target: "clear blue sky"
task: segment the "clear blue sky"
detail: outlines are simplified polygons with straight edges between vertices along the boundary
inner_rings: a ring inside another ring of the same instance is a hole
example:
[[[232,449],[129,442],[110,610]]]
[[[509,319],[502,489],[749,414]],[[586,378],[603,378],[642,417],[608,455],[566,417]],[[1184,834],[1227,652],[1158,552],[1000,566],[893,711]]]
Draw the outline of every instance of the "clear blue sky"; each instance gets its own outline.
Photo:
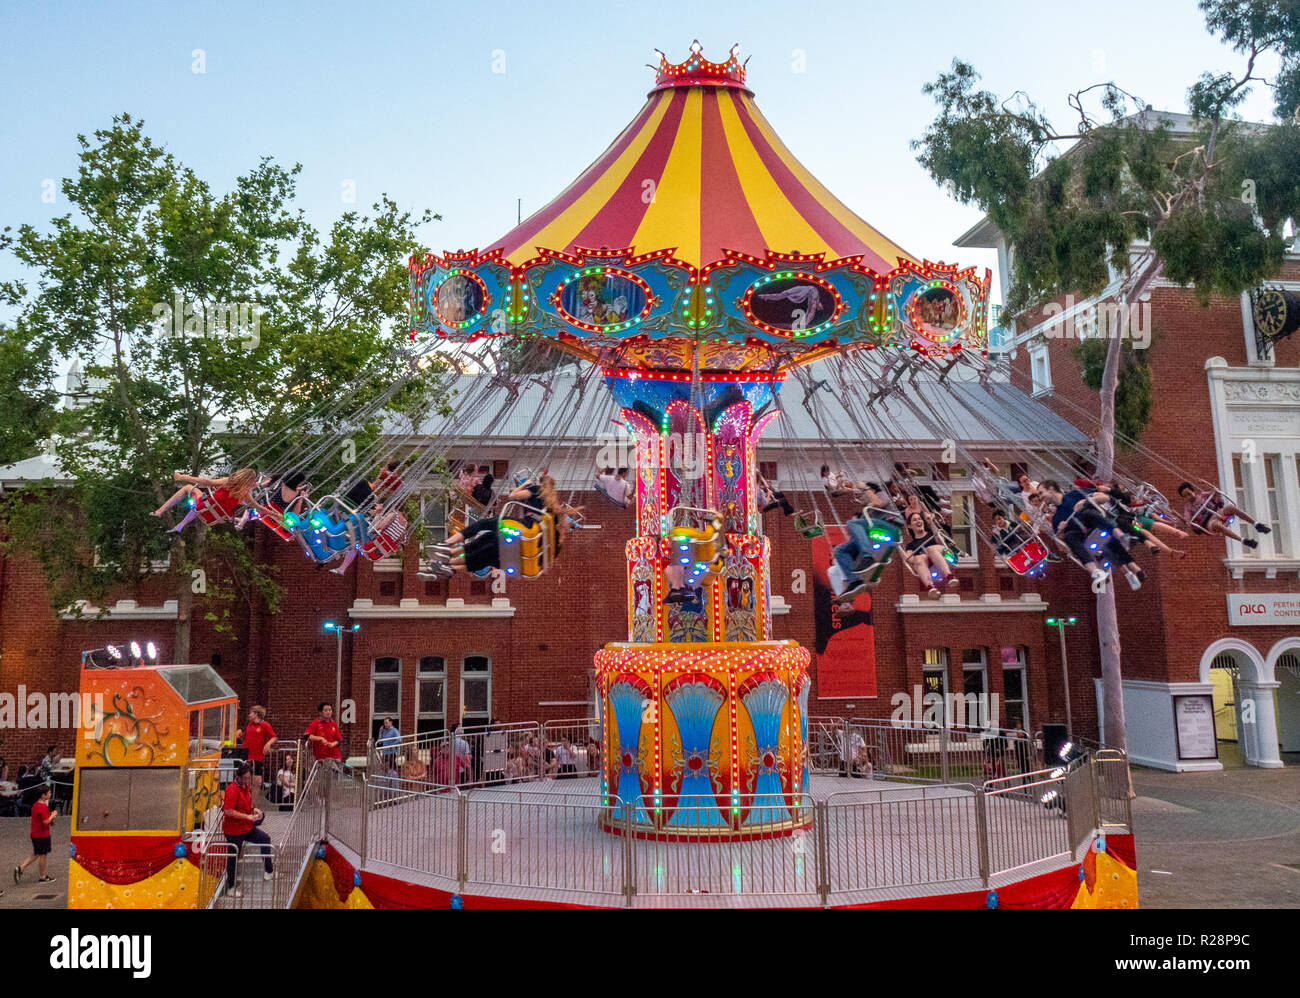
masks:
[[[383,191],[408,207],[442,213],[421,235],[435,250],[483,246],[513,225],[518,197],[527,216],[564,188],[634,116],[650,86],[654,46],[678,61],[696,36],[715,61],[740,41],[758,104],[797,157],[851,208],[915,254],[993,266],[992,253],[953,249],[951,244],[979,215],[947,198],[918,166],[908,145],[930,122],[934,107],[920,89],[958,55],[974,63],[995,92],[1029,91],[1067,123],[1064,95],[1098,80],[1112,79],[1160,108],[1183,109],[1185,88],[1203,69],[1238,70],[1242,61],[1206,34],[1195,0],[1003,0],[979,5],[755,0],[736,5],[665,0],[649,3],[280,3],[36,3],[7,0],[0,12],[0,226],[43,222],[68,206],[41,202],[42,181],[74,173],[77,132],[89,133],[123,110],[144,118],[152,135],[219,189],[266,154],[286,163],[301,162],[300,204],[321,227],[342,212],[341,184],[355,180],[358,204],[367,206]],[[1247,117],[1268,118],[1271,104],[1261,90],[1243,110]],[[193,73],[194,49],[202,49],[207,72]],[[13,261],[0,261],[0,276],[17,273]],[[802,51],[806,70],[795,72],[796,49]],[[503,53],[505,73],[492,72]]]

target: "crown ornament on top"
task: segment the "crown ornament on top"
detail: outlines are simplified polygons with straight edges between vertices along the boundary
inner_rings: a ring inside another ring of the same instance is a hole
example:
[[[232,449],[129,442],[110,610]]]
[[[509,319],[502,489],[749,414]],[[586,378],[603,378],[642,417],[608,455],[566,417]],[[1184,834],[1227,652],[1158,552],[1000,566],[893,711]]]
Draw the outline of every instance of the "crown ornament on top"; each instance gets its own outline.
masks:
[[[654,49],[659,56],[659,65],[650,67],[656,71],[656,91],[672,87],[713,86],[727,87],[748,91],[746,84],[746,64],[739,61],[739,43],[733,45],[725,62],[715,63],[704,59],[700,42],[696,40],[692,42],[689,58],[679,63],[671,63],[662,51]]]

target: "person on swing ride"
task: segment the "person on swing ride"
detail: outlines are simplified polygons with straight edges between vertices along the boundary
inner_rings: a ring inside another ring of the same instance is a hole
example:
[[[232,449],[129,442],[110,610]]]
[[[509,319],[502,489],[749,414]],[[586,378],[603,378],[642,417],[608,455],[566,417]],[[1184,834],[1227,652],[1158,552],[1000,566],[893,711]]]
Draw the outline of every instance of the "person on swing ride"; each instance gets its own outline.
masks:
[[[869,584],[863,578],[873,566],[888,561],[892,556],[895,544],[872,538],[871,529],[877,522],[886,524],[896,529],[902,527],[904,518],[878,483],[868,481],[859,484],[869,504],[845,522],[847,539],[832,550],[833,563],[828,573],[835,601],[847,605]]]
[[[477,481],[471,493],[472,498],[482,506],[487,507],[492,504],[495,479],[487,465],[479,465],[477,471]]]
[[[1133,494],[1114,481],[1096,485],[1087,479],[1076,479],[1076,484],[1086,488],[1092,488],[1108,497],[1110,503],[1105,507],[1124,536],[1139,538],[1153,554],[1163,551],[1172,554],[1181,559],[1186,557],[1187,552],[1173,548],[1155,536],[1155,528],[1170,532],[1178,538],[1185,539],[1190,535],[1174,527],[1138,512]]]
[[[449,536],[443,544],[429,547],[431,553],[445,559],[435,565],[435,574],[444,576],[457,571],[480,572],[488,568],[500,567],[498,517],[485,517],[471,522],[464,529]],[[544,474],[540,479],[529,480],[509,493],[506,501],[522,503],[526,509],[521,521],[525,527],[531,527],[545,514],[550,514],[556,533],[554,548],[557,557],[569,526],[569,517],[582,511],[563,505],[558,496],[554,479]]]
[[[253,491],[258,482],[258,474],[253,468],[240,468],[227,476],[216,478],[185,475],[179,472],[174,473],[174,480],[185,483],[161,506],[151,513],[156,517],[162,517],[165,512],[184,498],[189,498],[193,507],[173,530],[179,532],[204,511],[214,512],[222,519],[232,519],[241,506],[251,507],[253,502]],[[205,489],[212,490],[209,494]],[[247,519],[246,512],[243,521]]]
[[[932,485],[914,481],[922,474],[919,470],[908,467],[900,463],[894,463],[894,475],[903,490],[909,494],[918,498],[930,512],[946,520],[951,516],[950,503],[942,497]]]
[[[370,482],[365,476],[351,486],[341,498],[354,510],[358,510],[367,505],[373,499],[379,499],[389,493],[396,491],[402,484],[399,472],[401,461],[393,460],[386,463],[375,480]]]
[[[280,520],[286,512],[302,512],[311,487],[302,471],[291,471],[281,476],[263,475],[258,482],[258,489],[263,491],[262,502],[254,504],[259,510],[268,509]]]
[[[458,471],[457,478],[457,484],[459,489],[467,495],[472,495],[473,490],[479,481],[476,471],[476,465],[472,462],[466,462],[461,465]]]
[[[1017,518],[1013,525],[1010,521],[1007,512],[1001,508],[995,507],[992,514],[993,528],[989,536],[989,542],[994,547],[996,555],[1005,556],[1010,554],[1029,539],[1028,525]]]
[[[845,523],[846,540],[832,549],[832,564],[828,572],[835,601],[847,604],[868,585],[860,576],[873,562],[871,555],[872,545],[869,533],[869,525],[862,511],[853,514]]]
[[[760,491],[761,513],[766,513],[780,507],[784,516],[790,516],[795,513],[794,507],[789,501],[784,493],[778,490],[775,483],[770,482],[759,472],[757,478],[757,484]]]
[[[618,469],[617,474],[613,467],[603,468],[596,478],[596,486],[608,498],[616,504],[625,508],[631,504],[630,500],[633,486],[626,480],[627,468]]]
[[[1064,494],[1058,482],[1049,478],[1041,483],[1038,491],[1043,503],[1056,507],[1052,517],[1053,531],[1092,578],[1093,584],[1104,584],[1108,574],[1098,561],[1098,554],[1088,548],[1087,537],[1096,529],[1107,534],[1102,548],[1114,564],[1122,567],[1133,590],[1139,589],[1144,578],[1142,570],[1136,566],[1127,550],[1115,535],[1118,528],[1113,522],[1108,520],[1093,503],[1106,500],[1105,494],[1076,489]]]
[[[907,511],[903,535],[903,542],[907,555],[909,567],[921,582],[928,596],[938,598],[941,594],[940,586],[936,584],[936,576],[931,567],[938,570],[937,580],[945,587],[955,586],[958,582],[944,556],[945,548],[940,538],[932,516],[920,508]]]
[[[827,464],[821,466],[820,473],[823,486],[831,497],[851,496],[855,494],[852,479],[844,472],[832,472]]]
[[[1033,481],[1028,474],[1023,473],[1018,476],[1014,482],[1009,479],[1001,477],[1000,469],[988,458],[983,458],[982,463],[995,477],[995,488],[1004,503],[1020,506],[1026,504],[1029,497],[1038,491],[1038,483]]]
[[[1259,545],[1256,540],[1243,538],[1228,527],[1227,521],[1235,517],[1252,524],[1258,533],[1271,533],[1269,525],[1254,520],[1253,516],[1230,502],[1216,489],[1207,482],[1202,481],[1203,488],[1198,490],[1191,482],[1185,481],[1178,486],[1178,495],[1185,501],[1184,516],[1195,532],[1202,534],[1219,534],[1242,543],[1247,548],[1254,549]]]

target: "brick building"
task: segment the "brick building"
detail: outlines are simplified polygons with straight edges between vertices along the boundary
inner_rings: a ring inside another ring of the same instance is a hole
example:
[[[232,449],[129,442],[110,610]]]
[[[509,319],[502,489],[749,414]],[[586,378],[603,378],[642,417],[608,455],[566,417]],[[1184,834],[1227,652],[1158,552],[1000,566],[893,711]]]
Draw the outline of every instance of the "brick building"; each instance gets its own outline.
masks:
[[[1180,746],[1177,718],[1184,705],[1212,698],[1218,741],[1238,743],[1236,750],[1249,765],[1282,766],[1282,754],[1300,752],[1300,338],[1292,336],[1269,343],[1257,328],[1250,294],[1235,298],[1215,296],[1203,307],[1189,290],[1158,280],[1134,324],[1135,344],[1153,334],[1143,357],[1152,375],[1152,416],[1136,448],[1117,447],[1117,466],[1156,485],[1181,510],[1175,489],[1184,478],[1204,478],[1271,526],[1271,533],[1256,535],[1247,525],[1245,537],[1259,540],[1255,551],[1223,538],[1199,537],[1186,543],[1189,554],[1182,562],[1161,556],[1140,592],[1118,592],[1129,753],[1135,761],[1177,770],[1219,768],[1221,762]],[[1001,346],[1012,367],[1012,382],[1089,433],[1095,430],[1099,396],[1081,381],[1072,332],[1089,327],[1098,305],[1114,300],[1119,280],[1096,297],[1063,296],[1046,308],[1021,315]],[[996,248],[1005,287],[1010,247],[987,218],[958,239],[956,245]],[[1291,253],[1272,289],[1300,291],[1300,254]],[[1079,694],[1095,703],[1101,698],[1094,641],[1082,659],[1094,670]]]
[[[241,610],[220,634],[203,618],[202,599],[196,596],[190,658],[214,665],[245,703],[263,702],[282,731],[300,731],[321,699],[333,699],[340,641],[342,695],[357,705],[349,748],[358,752],[368,728],[392,712],[403,731],[437,729],[463,721],[581,718],[593,713],[592,656],[605,643],[628,638],[624,544],[634,531],[634,515],[593,490],[591,480],[598,444],[590,439],[551,441],[542,455],[519,439],[517,421],[477,438],[472,456],[500,472],[547,457],[562,489],[587,508],[585,520],[552,570],[538,581],[421,580],[418,549],[375,564],[360,558],[343,578],[320,568],[265,529],[249,530],[257,557],[278,566],[285,597],[277,614]],[[990,531],[988,509],[973,498],[964,466],[935,464],[939,446],[919,424],[909,425],[914,438],[907,445],[907,461],[924,467],[935,487],[953,496],[960,586],[939,601],[921,600],[918,585],[896,558],[881,583],[857,604],[871,611],[870,652],[847,664],[848,694],[842,681],[827,696],[818,675],[814,547],[776,510],[763,519],[773,545],[771,572],[775,635],[814,649],[811,715],[887,718],[899,708],[894,694],[922,691],[997,695],[995,723],[1016,720],[1032,731],[1066,716],[1055,632],[1043,626],[1049,613],[1085,615],[1090,604],[1085,575],[1058,567],[1045,578],[1025,580],[998,563],[979,536]],[[22,558],[0,559],[0,692],[74,690],[81,651],[136,639],[157,641],[165,661],[171,654],[176,616],[175,582],[166,572],[144,577],[133,591],[116,593],[106,613],[86,606],[81,620],[52,612],[37,564]],[[803,412],[800,384],[791,381],[782,391],[783,415],[759,447],[760,466],[803,508],[817,505],[830,528],[853,511],[843,500],[833,510],[817,479],[819,463],[861,452],[862,441],[824,438]],[[1020,440],[1036,433],[1045,446],[1084,449],[1084,437],[1044,407],[1026,399],[1000,410],[995,421]],[[1095,708],[1088,698],[1088,628],[1071,635],[1074,726],[1085,733],[1096,731]],[[956,432],[965,445],[1000,462],[1025,462],[1025,455],[972,425]],[[38,758],[49,740],[44,732],[10,729],[0,749],[12,762]],[[12,488],[52,473],[46,459],[38,459],[0,471],[0,487]],[[909,389],[930,406],[926,393],[947,392],[948,404],[983,392],[971,382],[948,387],[922,382]],[[357,623],[359,631],[326,632],[325,621]],[[430,502],[428,520],[438,528],[446,508]],[[542,402],[525,392],[520,411]],[[603,391],[592,405],[613,407]],[[593,425],[592,419],[574,417],[573,425]]]
[[[542,453],[520,433],[541,400],[525,394],[518,408],[527,415],[499,428],[472,427],[473,457],[500,472],[546,459],[587,514],[584,524],[552,571],[538,581],[422,580],[417,549],[376,565],[361,559],[344,578],[322,570],[264,529],[249,532],[258,557],[278,566],[286,595],[276,615],[239,609],[221,633],[195,612],[190,658],[213,664],[246,703],[264,702],[281,728],[300,731],[321,699],[333,699],[340,642],[342,697],[355,701],[357,722],[347,730],[354,753],[384,713],[394,713],[405,732],[487,720],[583,718],[592,711],[591,655],[603,644],[627,638],[624,543],[634,530],[633,514],[608,502],[589,485],[599,445],[591,439],[550,440]],[[1179,759],[1174,707],[1179,697],[1212,697],[1220,740],[1236,738],[1250,763],[1279,766],[1282,752],[1300,750],[1300,627],[1275,618],[1277,601],[1300,596],[1300,343],[1284,339],[1261,353],[1247,302],[1215,300],[1204,310],[1182,289],[1160,285],[1152,293],[1154,412],[1142,442],[1159,458],[1121,451],[1120,464],[1172,494],[1183,470],[1223,484],[1274,524],[1254,553],[1209,537],[1193,540],[1186,561],[1141,557],[1150,570],[1141,592],[1119,591],[1130,751],[1137,760],[1175,770],[1219,766],[1215,759]],[[997,563],[977,536],[989,532],[988,509],[969,492],[969,468],[938,463],[938,444],[920,423],[898,424],[908,440],[888,442],[889,453],[923,466],[938,489],[953,494],[961,587],[938,602],[919,599],[917,585],[897,559],[870,594],[872,659],[853,666],[853,695],[827,695],[818,674],[813,548],[778,511],[766,515],[763,529],[771,537],[774,634],[814,649],[811,715],[886,718],[896,711],[895,694],[917,691],[997,694],[1003,724],[1016,717],[1031,731],[1065,719],[1065,675],[1057,632],[1044,623],[1050,615],[1079,618],[1066,634],[1072,720],[1077,734],[1097,737],[1100,694],[1093,600],[1084,574],[1062,562],[1040,579],[1024,580]],[[25,558],[0,558],[0,694],[75,690],[80,651],[135,639],[154,639],[168,659],[177,612],[174,580],[165,573],[145,576],[134,590],[116,593],[106,613],[88,606],[80,619],[52,612],[38,566]],[[1000,439],[972,422],[952,427],[967,453],[1039,471],[1033,449],[1008,449],[1007,440],[1036,440],[1048,465],[1052,454],[1085,452],[1097,396],[1080,382],[1068,339],[1040,339],[1042,315],[1030,317],[1006,344],[1015,383],[1031,387],[1035,400],[1021,397],[983,420],[1001,428]],[[804,416],[799,382],[782,389],[782,417],[759,446],[760,466],[803,506],[818,505],[830,525],[852,511],[841,503],[834,515],[817,484],[817,465],[874,453],[872,441],[831,438]],[[0,750],[12,763],[37,760],[47,744],[71,736],[8,726]],[[907,389],[929,408],[972,402],[977,385],[920,383]],[[0,469],[0,489],[58,474],[48,458]],[[1282,287],[1300,287],[1300,259],[1290,259]],[[339,637],[322,627],[327,620],[359,624]],[[445,509],[432,502],[429,522],[441,524]],[[1252,722],[1240,715],[1245,701],[1254,699]],[[1263,605],[1265,624],[1244,611]],[[572,426],[600,425],[599,413]],[[988,239],[977,227],[963,241]],[[602,392],[591,404],[613,406]]]

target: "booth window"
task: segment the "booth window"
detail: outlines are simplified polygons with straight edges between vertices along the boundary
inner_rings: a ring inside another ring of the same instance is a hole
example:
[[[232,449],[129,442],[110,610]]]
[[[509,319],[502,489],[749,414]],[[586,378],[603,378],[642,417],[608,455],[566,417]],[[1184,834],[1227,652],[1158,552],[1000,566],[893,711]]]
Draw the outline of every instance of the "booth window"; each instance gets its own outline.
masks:
[[[182,783],[181,770],[177,767],[78,767],[76,771],[78,786],[77,832],[117,831],[179,831]]]

